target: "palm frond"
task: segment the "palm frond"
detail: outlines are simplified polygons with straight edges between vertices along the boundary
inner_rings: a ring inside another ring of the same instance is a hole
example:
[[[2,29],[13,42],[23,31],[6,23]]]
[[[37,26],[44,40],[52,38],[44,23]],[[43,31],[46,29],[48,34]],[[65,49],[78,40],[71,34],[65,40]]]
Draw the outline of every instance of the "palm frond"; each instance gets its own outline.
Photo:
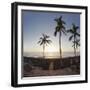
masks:
[[[58,26],[56,26],[54,34],[54,36],[55,36],[58,34],[56,33],[60,31],[60,27]]]
[[[65,24],[67,24],[63,21],[62,19],[62,23]]]
[[[57,32],[60,31],[60,26],[58,24],[55,29]]]
[[[44,42],[41,42],[40,45],[41,46]]]
[[[49,44],[53,42],[51,40],[47,40],[48,45]]]
[[[60,19],[62,19],[62,16],[60,16]]]
[[[76,32],[76,35],[80,37],[80,34]]]
[[[60,15],[59,20],[62,24],[66,24],[65,21],[62,20],[62,15],[61,17]]]
[[[40,37],[40,41],[41,40],[44,38]]]
[[[73,27],[74,31],[78,31],[76,30],[80,28],[77,26],[73,23],[72,24],[72,29]]]
[[[66,31],[67,32],[64,28],[63,31],[62,29],[63,34],[67,35]]]
[[[42,33],[43,38],[46,36],[44,35],[46,34]]]
[[[45,35],[47,36],[44,37],[49,38],[50,36]]]
[[[80,28],[78,27],[77,25],[75,28],[76,30]]]
[[[57,18],[55,19],[53,20],[57,22],[58,22],[58,18]]]
[[[39,44],[41,41],[36,42]]]
[[[54,34],[55,37],[57,35],[57,31],[55,31]]]
[[[73,36],[72,34],[69,38],[69,41],[71,41],[73,37]]]
[[[66,33],[72,33],[73,35],[73,31],[74,30],[70,29],[66,31],[68,32]]]

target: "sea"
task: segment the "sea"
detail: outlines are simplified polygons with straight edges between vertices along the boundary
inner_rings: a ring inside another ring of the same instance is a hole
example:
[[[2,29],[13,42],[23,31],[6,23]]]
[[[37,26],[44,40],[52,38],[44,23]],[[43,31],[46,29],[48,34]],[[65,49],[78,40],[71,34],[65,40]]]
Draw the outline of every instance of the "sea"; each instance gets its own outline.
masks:
[[[39,57],[43,57],[43,53],[41,52],[25,52],[24,51],[23,56],[28,57],[37,57],[35,58]],[[44,54],[45,58],[59,58],[60,57],[59,52],[45,52]],[[73,57],[74,56],[74,52],[63,52],[62,55],[62,57]],[[77,52],[76,55],[79,56],[80,54],[80,52]]]

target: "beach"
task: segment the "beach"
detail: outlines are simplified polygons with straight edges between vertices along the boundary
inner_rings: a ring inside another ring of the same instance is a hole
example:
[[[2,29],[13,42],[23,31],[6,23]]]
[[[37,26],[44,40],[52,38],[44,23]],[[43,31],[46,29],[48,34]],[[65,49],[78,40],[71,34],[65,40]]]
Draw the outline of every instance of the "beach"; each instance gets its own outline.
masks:
[[[36,57],[23,57],[22,70],[22,76],[25,77],[29,77],[44,76],[53,76],[60,75],[58,76],[63,75],[80,75],[80,56],[74,56],[76,57],[71,57],[57,58],[50,58]]]

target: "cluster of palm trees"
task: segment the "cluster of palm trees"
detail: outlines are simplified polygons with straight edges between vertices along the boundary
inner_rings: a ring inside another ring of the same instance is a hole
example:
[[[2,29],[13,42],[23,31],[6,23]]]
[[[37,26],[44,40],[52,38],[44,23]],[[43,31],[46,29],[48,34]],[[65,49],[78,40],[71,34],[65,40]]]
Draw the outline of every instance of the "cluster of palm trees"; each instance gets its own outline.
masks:
[[[80,47],[80,38],[79,40],[80,34],[78,32],[79,27],[74,24],[72,24],[72,28],[71,28],[68,30],[66,30],[65,25],[66,23],[62,20],[62,16],[61,16],[58,18],[54,19],[54,20],[56,23],[57,24],[55,28],[54,36],[56,36],[58,32],[59,36],[59,48],[60,58],[62,58],[62,51],[61,47],[62,49],[61,44],[61,42],[62,38],[61,40],[62,34],[63,33],[64,35],[68,35],[66,34],[69,33],[72,35],[69,37],[69,41],[72,41],[73,45],[72,46],[74,49],[74,54],[76,57],[76,51],[78,48],[79,45]],[[45,34],[42,34],[42,37],[39,38],[41,39],[37,42],[41,45],[43,45],[43,57],[45,57],[45,53],[44,55],[45,49],[45,45],[46,47],[48,43],[49,45],[52,41],[48,39],[51,37]]]
[[[77,31],[79,27],[74,24],[72,24],[72,28],[66,31],[72,35],[69,37],[69,41],[74,40],[72,41],[73,43],[72,47],[74,47],[74,54],[76,57],[76,51],[78,47],[79,45],[80,47],[80,39],[77,38],[81,36],[80,35]]]

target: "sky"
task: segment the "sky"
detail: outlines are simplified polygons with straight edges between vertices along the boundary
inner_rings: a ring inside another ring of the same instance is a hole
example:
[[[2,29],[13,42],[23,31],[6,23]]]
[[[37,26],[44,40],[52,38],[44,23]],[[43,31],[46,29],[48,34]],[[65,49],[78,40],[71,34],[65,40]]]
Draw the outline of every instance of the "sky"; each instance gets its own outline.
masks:
[[[67,30],[71,28],[72,27],[72,23],[73,23],[78,26],[80,27],[80,15],[79,13],[75,13],[59,12],[51,12],[43,11],[45,12],[39,11],[33,11],[27,10],[29,11],[23,10],[22,11],[22,23],[23,39],[23,52],[41,52],[43,51],[42,46],[41,46],[38,44],[36,43],[40,40],[39,39],[42,35],[44,33],[50,36],[50,38],[48,39],[52,40],[52,43],[50,45],[46,46],[45,51],[48,52],[59,52],[59,38],[58,33],[56,37],[54,35],[56,24],[57,23],[53,20],[56,18],[60,18],[58,17],[62,16],[62,20],[66,22],[66,26],[65,24],[66,30]],[[72,52],[73,51],[72,42],[68,42],[70,41],[68,40],[70,36],[70,34],[64,35],[62,33],[62,41],[61,39],[62,44],[62,48],[63,52],[68,52],[68,51]],[[80,29],[78,29],[78,32],[80,32]]]

